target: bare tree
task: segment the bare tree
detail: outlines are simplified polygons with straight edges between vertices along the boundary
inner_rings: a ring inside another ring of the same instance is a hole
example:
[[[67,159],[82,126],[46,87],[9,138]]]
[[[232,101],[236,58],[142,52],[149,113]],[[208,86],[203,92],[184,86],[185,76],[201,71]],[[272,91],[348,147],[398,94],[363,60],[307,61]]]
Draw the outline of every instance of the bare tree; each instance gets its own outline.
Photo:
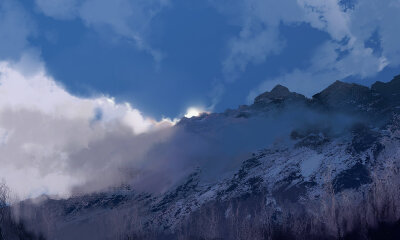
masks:
[[[0,184],[0,206],[1,208],[5,207],[9,203],[10,197],[10,190],[6,184],[4,180],[2,180],[2,182]]]

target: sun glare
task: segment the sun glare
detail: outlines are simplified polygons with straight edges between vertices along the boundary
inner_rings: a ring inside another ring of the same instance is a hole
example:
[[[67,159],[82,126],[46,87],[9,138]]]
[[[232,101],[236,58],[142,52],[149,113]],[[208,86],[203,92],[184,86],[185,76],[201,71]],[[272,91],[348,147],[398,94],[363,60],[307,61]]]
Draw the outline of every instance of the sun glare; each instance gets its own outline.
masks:
[[[190,107],[189,109],[188,107],[186,114],[183,116],[187,118],[195,117],[199,116],[201,113],[205,112],[204,110],[194,107]]]

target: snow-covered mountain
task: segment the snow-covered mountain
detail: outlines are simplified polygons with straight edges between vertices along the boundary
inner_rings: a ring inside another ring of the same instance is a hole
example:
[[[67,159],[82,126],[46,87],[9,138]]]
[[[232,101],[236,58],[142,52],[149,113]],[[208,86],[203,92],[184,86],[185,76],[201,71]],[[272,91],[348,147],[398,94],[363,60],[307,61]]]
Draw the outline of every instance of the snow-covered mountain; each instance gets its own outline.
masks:
[[[72,197],[68,199],[53,199],[44,196],[41,200],[27,200],[15,207],[15,215],[34,231],[42,232],[48,239],[133,239],[137,238],[186,239],[268,239],[275,230],[265,228],[286,224],[288,229],[299,238],[303,236],[315,236],[324,233],[324,237],[341,238],[359,229],[359,238],[370,236],[371,230],[382,222],[397,222],[400,218],[400,189],[398,172],[400,165],[400,74],[388,83],[378,82],[369,87],[337,81],[310,99],[279,85],[255,98],[254,103],[220,113],[203,114],[198,117],[182,119],[175,127],[196,135],[225,135],[227,131],[235,133],[230,138],[235,138],[232,151],[240,155],[240,161],[235,160],[228,168],[220,167],[214,171],[211,163],[194,165],[186,176],[166,192],[139,191],[128,185],[99,193]],[[227,225],[239,230],[234,234]],[[254,229],[263,226],[262,234]],[[254,134],[260,141],[250,139]],[[245,151],[239,151],[242,145]]]

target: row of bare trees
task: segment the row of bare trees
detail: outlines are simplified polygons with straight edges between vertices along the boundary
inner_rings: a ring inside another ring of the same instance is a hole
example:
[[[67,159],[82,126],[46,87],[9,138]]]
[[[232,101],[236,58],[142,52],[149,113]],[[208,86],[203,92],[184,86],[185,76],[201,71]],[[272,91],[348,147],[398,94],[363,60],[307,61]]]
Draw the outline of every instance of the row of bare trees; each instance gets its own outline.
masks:
[[[379,232],[382,225],[392,226],[391,231],[386,230],[385,236],[399,236],[400,226],[396,225],[400,218],[400,176],[398,167],[393,164],[387,164],[384,171],[371,173],[372,183],[363,186],[359,189],[349,189],[335,194],[331,180],[325,184],[323,193],[319,198],[314,200],[300,201],[296,203],[288,202],[282,202],[278,204],[268,204],[269,201],[265,194],[231,200],[227,202],[212,202],[191,215],[177,231],[177,237],[183,239],[265,239],[379,239]]]
[[[400,178],[399,165],[396,158],[387,156],[385,164],[370,173],[373,182],[362,186],[358,189],[349,189],[339,192],[335,192],[331,178],[327,177],[319,198],[310,200],[306,198],[297,202],[283,201],[278,202],[271,196],[265,193],[254,194],[225,201],[216,201],[208,203],[194,212],[173,230],[160,230],[159,226],[149,226],[146,217],[148,213],[141,206],[124,208],[117,208],[112,211],[108,211],[100,218],[93,219],[93,225],[100,226],[109,237],[103,239],[119,239],[123,240],[142,239],[235,239],[239,240],[286,239],[374,239],[373,234],[377,232],[382,224],[388,224],[393,227],[400,218]],[[1,228],[4,233],[4,216],[9,216],[8,204],[9,192],[7,188],[4,184],[0,186],[0,219],[2,223]],[[43,219],[50,219],[51,213],[43,214]],[[54,227],[54,220],[47,224],[49,229]],[[390,230],[400,232],[400,224],[397,229]],[[48,231],[42,225],[41,229]]]
[[[338,192],[334,192],[334,187],[331,180],[327,178],[320,196],[316,199],[295,202],[285,201],[277,202],[270,195],[262,193],[245,196],[227,201],[216,201],[208,203],[192,214],[173,230],[161,231],[156,225],[153,229],[145,224],[146,211],[139,207],[115,209],[97,220],[92,224],[104,227],[105,233],[110,237],[105,239],[199,239],[235,239],[239,240],[286,239],[374,239],[372,233],[377,232],[382,224],[395,224],[400,218],[400,174],[398,164],[393,161],[386,161],[384,169],[379,168],[371,173],[372,183],[364,185],[357,189],[349,189]],[[2,234],[4,234],[4,229],[13,225],[4,225],[4,219],[10,219],[7,201],[9,193],[7,188],[4,184],[0,186],[0,217]],[[7,222],[15,224],[11,220]],[[396,230],[400,232],[400,226]]]
[[[44,237],[40,235],[36,235],[30,232],[26,229],[24,224],[15,220],[13,216],[12,210],[10,205],[12,201],[11,200],[10,190],[3,180],[0,184],[0,240],[44,240]]]

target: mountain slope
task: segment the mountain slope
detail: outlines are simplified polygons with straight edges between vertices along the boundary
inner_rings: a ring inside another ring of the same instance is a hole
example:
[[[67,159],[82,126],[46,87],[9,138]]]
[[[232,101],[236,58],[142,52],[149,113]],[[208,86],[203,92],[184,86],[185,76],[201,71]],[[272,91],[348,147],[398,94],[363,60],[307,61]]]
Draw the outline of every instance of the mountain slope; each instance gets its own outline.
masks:
[[[231,148],[232,152],[241,156],[241,160],[229,170],[215,171],[213,180],[208,180],[210,165],[195,165],[188,175],[172,188],[162,193],[140,192],[133,190],[129,185],[102,193],[80,196],[64,200],[44,199],[38,206],[27,200],[15,208],[19,216],[33,229],[42,230],[49,239],[115,239],[126,239],[130,236],[150,238],[149,232],[158,233],[151,236],[161,238],[183,236],[188,222],[192,226],[199,224],[202,214],[207,213],[205,225],[209,226],[232,219],[243,224],[255,221],[258,212],[265,212],[270,218],[269,224],[290,224],[285,217],[289,212],[294,220],[298,216],[312,216],[310,229],[300,231],[308,233],[319,230],[334,238],[349,234],[365,221],[372,226],[383,220],[397,221],[400,217],[400,197],[398,174],[400,163],[400,76],[387,83],[376,82],[371,88],[337,81],[321,92],[309,99],[280,85],[256,98],[254,104],[219,113],[204,114],[190,119],[184,118],[175,127],[202,136],[224,135],[234,132],[226,138],[216,138],[221,142],[237,137],[235,146],[244,152]],[[344,214],[346,208],[359,204],[372,211],[363,217]],[[201,235],[205,238],[231,237],[215,229],[210,236],[192,228],[188,232],[193,235]],[[246,204],[246,214],[233,214],[232,206],[238,206],[238,202]],[[252,142],[251,136],[262,139],[249,145],[253,147],[261,143],[266,144],[257,149],[246,148],[248,142]],[[297,232],[295,221],[289,231]],[[217,208],[210,216],[206,211]],[[390,193],[385,187],[391,186]],[[361,223],[351,225],[351,221]],[[248,150],[254,153],[245,155]],[[247,239],[262,238],[253,236]],[[245,239],[236,235],[237,239]]]

